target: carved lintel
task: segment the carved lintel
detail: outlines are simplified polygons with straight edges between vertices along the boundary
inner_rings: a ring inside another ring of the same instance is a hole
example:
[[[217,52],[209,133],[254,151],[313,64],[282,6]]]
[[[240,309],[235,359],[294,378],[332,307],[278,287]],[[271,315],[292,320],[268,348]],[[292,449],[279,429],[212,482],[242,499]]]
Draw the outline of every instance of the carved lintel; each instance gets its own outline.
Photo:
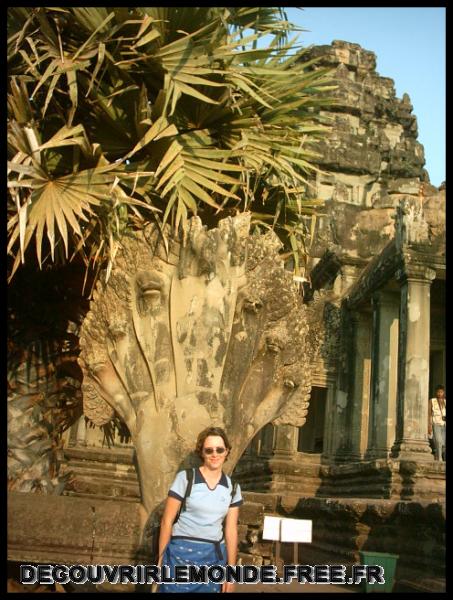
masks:
[[[347,304],[348,308],[355,308],[356,306],[369,298],[373,292],[384,286],[394,275],[400,262],[400,257],[393,239],[376,258],[373,259],[362,273],[354,284],[347,297]]]
[[[395,274],[395,278],[401,283],[408,281],[414,281],[429,284],[436,278],[436,271],[427,265],[418,263],[412,263],[403,258],[402,264]]]

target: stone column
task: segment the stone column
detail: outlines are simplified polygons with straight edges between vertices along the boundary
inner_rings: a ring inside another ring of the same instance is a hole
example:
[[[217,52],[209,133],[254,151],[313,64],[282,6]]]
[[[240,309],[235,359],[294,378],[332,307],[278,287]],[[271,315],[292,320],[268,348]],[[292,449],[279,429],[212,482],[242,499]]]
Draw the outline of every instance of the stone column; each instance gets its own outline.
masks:
[[[422,265],[407,265],[397,273],[397,278],[401,283],[401,298],[399,340],[398,371],[397,429],[395,443],[392,448],[392,456],[401,460],[432,461],[433,457],[428,443],[427,430],[429,387],[430,304],[430,285],[435,276],[435,271]]]
[[[87,429],[85,415],[82,415],[78,421],[75,427],[75,446],[87,446]]]
[[[259,449],[259,454],[266,457],[271,456],[273,452],[275,428],[271,423],[266,424],[261,431],[261,437]]]
[[[298,427],[285,424],[274,426],[274,430],[272,454],[267,459],[267,464],[264,465],[264,477],[267,478],[266,470],[270,472],[269,491],[274,493],[285,494],[289,492],[299,492],[302,483],[297,481],[299,475],[297,469],[297,449]],[[261,475],[257,473],[259,478]]]
[[[291,425],[278,425],[275,429],[274,445],[273,452],[274,457],[279,458],[289,458],[293,456],[297,453],[297,447],[299,428]]]
[[[347,429],[348,399],[348,391],[342,390],[338,385],[337,387],[334,402],[334,417],[332,427],[331,438],[332,444],[331,449],[331,453],[336,462],[345,462],[349,460],[349,456],[346,448],[347,440]]]
[[[259,455],[260,451],[261,441],[261,437],[260,433],[256,435],[255,435],[248,447],[248,454],[255,456]]]
[[[363,458],[368,442],[368,421],[370,398],[371,356],[371,331],[372,327],[371,314],[364,312],[355,311],[352,315],[354,326],[354,345],[353,349],[354,359],[353,382],[351,397],[351,409],[349,421],[348,450],[350,460],[357,461]]]
[[[337,363],[337,382],[334,406],[333,411],[334,423],[332,431],[332,457],[334,457],[336,462],[349,462],[350,459],[348,446],[349,442],[349,425],[352,399],[351,395],[352,389],[353,363],[353,348],[354,326],[351,311],[347,309],[345,303],[343,303],[341,317],[341,341]]]
[[[371,365],[372,376],[368,445],[366,457],[371,459],[388,457],[395,439],[398,354],[398,341],[399,297],[392,293],[381,290],[373,295],[372,301],[373,309],[373,331]]]
[[[324,436],[324,444],[323,448],[322,459],[327,462],[331,462],[334,458],[336,447],[336,440],[335,436],[336,424],[336,381],[335,379],[327,383],[326,414]]]

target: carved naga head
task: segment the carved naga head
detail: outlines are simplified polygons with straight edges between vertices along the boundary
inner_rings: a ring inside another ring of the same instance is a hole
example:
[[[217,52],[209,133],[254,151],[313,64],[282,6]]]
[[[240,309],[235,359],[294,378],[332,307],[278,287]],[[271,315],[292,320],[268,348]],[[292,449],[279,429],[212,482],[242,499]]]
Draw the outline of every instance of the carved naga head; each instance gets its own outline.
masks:
[[[98,425],[108,422],[115,412],[127,423],[133,435],[138,426],[140,414],[146,409],[148,415],[165,414],[182,439],[192,442],[194,434],[206,426],[235,426],[238,406],[242,408],[242,417],[248,418],[246,405],[253,411],[267,398],[271,389],[276,391],[275,418],[284,413],[285,401],[304,388],[309,358],[303,351],[308,328],[301,299],[279,256],[280,242],[275,234],[249,235],[250,214],[242,214],[219,221],[217,229],[207,230],[197,216],[191,219],[182,240],[173,240],[166,249],[156,230],[151,229],[139,232],[124,240],[109,280],[98,283],[89,312],[82,327],[80,363],[84,374],[84,412]],[[307,393],[303,391],[301,403],[305,403]]]

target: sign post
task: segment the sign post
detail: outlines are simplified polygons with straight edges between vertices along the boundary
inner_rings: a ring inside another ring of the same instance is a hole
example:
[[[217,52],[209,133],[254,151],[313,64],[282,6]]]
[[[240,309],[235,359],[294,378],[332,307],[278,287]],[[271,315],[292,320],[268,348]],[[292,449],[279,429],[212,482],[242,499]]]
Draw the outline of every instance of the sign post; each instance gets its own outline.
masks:
[[[303,519],[290,519],[266,515],[264,518],[262,540],[272,540],[276,542],[276,562],[278,568],[280,561],[280,542],[293,542],[293,560],[295,565],[299,563],[298,548],[299,543],[312,543],[312,521]]]

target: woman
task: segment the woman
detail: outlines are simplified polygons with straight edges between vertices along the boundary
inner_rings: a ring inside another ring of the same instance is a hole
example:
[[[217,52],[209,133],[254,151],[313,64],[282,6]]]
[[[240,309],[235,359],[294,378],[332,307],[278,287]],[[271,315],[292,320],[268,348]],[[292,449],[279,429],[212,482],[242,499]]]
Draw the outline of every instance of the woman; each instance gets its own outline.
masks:
[[[185,510],[181,511],[176,523],[175,521],[184,498],[188,482],[186,471],[179,471],[170,489],[161,522],[159,542],[159,566],[166,565],[170,567],[171,574],[174,578],[174,566],[178,564],[187,565],[236,565],[238,536],[237,527],[239,507],[243,502],[239,485],[233,490],[231,479],[221,470],[229,453],[231,446],[223,429],[216,427],[209,427],[199,434],[196,446],[196,452],[204,463],[195,469],[190,493],[185,502]],[[160,584],[159,593],[179,592],[233,592],[233,583],[218,584],[211,583],[192,583]]]

